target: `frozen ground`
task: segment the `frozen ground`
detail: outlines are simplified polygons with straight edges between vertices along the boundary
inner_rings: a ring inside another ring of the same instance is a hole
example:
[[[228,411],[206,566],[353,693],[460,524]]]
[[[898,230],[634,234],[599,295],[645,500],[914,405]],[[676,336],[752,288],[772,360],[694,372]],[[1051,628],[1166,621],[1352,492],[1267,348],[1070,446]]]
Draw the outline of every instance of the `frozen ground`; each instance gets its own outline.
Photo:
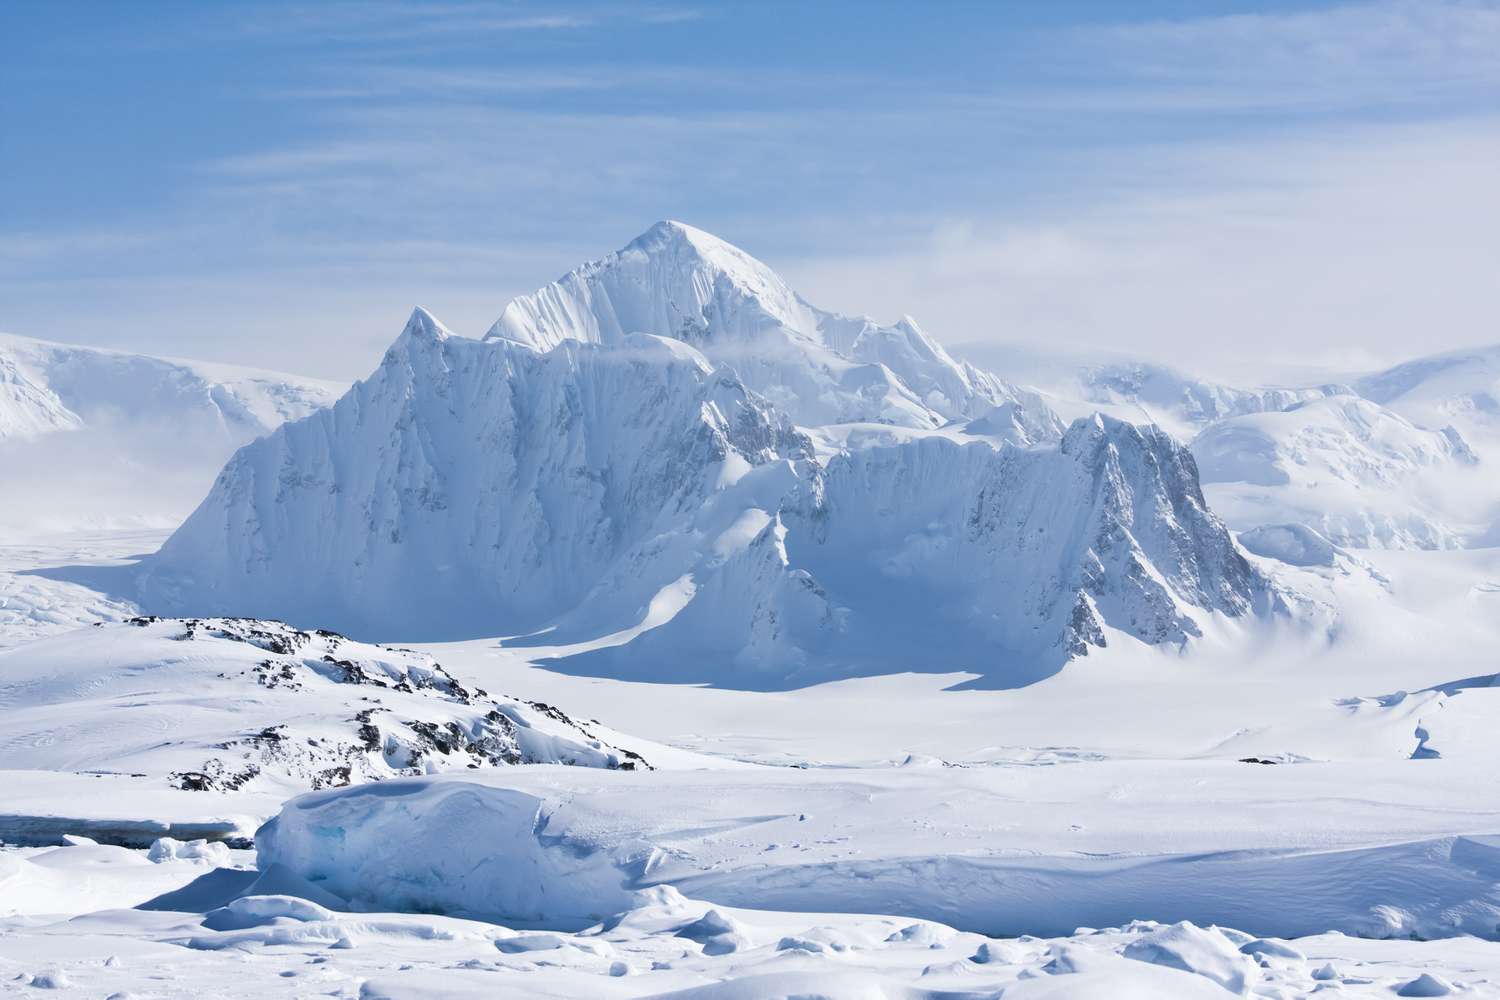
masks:
[[[671,996],[710,1000],[792,997],[1011,1000],[1205,1000],[1236,995],[1289,998],[1323,993],[1346,997],[1451,996],[1500,997],[1500,948],[1472,937],[1430,942],[1362,939],[1327,933],[1287,942],[1218,927],[1138,923],[1053,937],[993,938],[910,917],[744,909],[692,900],[667,887],[632,893],[618,914],[575,932],[530,930],[448,916],[341,912],[284,894],[235,895],[266,877],[239,870],[250,860],[242,853],[199,860],[192,849],[142,851],[83,844],[53,849],[7,849],[0,853],[0,887],[8,904],[0,914],[0,990],[18,995],[139,998],[331,996],[348,998],[613,997]]]
[[[397,815],[363,815],[343,844],[386,879],[359,879],[363,899],[329,899],[347,857],[301,837],[262,838],[273,887],[370,912],[326,912],[282,899],[221,906],[259,878],[253,873],[169,898],[176,911],[130,909],[211,872],[209,861],[148,862],[145,852],[104,847],[8,848],[0,857],[0,934],[0,988],[30,993],[52,982],[63,996],[437,996],[648,996],[683,991],[706,997],[1205,997],[1226,995],[1225,981],[1261,996],[1395,996],[1410,984],[1475,997],[1500,996],[1500,867],[1495,715],[1500,552],[1332,552],[1330,565],[1292,571],[1311,600],[1338,600],[1343,612],[1318,627],[1207,637],[1190,658],[1160,650],[1089,657],[1041,684],[1009,691],[952,690],[966,675],[901,674],[776,693],[633,683],[549,671],[498,640],[425,647],[465,684],[521,693],[656,742],[708,754],[666,759],[675,772],[600,776],[578,769],[521,769],[419,783],[419,795],[364,799]],[[242,836],[279,810],[285,791],[181,792],[144,778],[31,771],[0,772],[11,840],[24,839],[17,815],[143,846],[159,836]],[[54,582],[56,620],[20,619],[28,635],[69,630],[96,605],[132,612],[84,586],[16,573],[31,566],[113,562],[150,546],[128,535],[67,538],[7,549],[11,579]],[[502,902],[522,884],[510,875],[563,858],[546,884],[586,890],[587,903],[530,911]],[[519,827],[508,827],[464,789],[526,798]],[[480,845],[501,866],[430,878]],[[1295,937],[1286,945],[1255,945],[1249,934]],[[378,891],[405,876],[406,896]]]

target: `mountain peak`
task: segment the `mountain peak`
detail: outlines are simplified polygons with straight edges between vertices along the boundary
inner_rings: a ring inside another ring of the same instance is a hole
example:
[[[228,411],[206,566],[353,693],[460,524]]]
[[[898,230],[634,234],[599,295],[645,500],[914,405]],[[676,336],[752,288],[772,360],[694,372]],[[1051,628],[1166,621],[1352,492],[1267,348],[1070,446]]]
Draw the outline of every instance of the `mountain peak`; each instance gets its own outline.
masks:
[[[928,429],[956,419],[971,419],[1017,396],[1016,391],[992,375],[956,362],[908,316],[894,327],[818,309],[802,298],[771,268],[734,245],[683,222],[659,221],[622,249],[577,268],[546,287],[511,302],[485,339],[513,341],[544,352],[569,340],[617,347],[633,334],[650,334],[688,343],[715,365],[732,367],[745,384],[804,426],[873,422]],[[1040,414],[1046,406],[1037,398],[1024,404]],[[1035,427],[1060,423],[1054,418],[1031,421]]]
[[[403,330],[403,336],[409,336],[423,339],[440,341],[447,339],[452,336],[451,332],[427,310],[420,306],[415,306]]]

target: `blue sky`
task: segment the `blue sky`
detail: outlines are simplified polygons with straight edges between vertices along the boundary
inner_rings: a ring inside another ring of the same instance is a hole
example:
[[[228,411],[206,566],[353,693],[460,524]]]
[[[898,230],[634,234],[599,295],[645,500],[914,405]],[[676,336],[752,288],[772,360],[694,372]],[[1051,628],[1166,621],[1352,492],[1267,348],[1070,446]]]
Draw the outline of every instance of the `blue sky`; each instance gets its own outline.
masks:
[[[460,332],[479,335],[509,300],[669,216],[709,229],[769,261],[818,305],[887,318],[909,312],[946,342],[1001,341],[1162,356],[1228,368],[1247,360],[1362,366],[1449,346],[1500,340],[1500,194],[1500,4],[1435,0],[1349,4],[1200,2],[609,4],[354,3],[19,3],[0,6],[0,163],[0,329],[28,335],[346,377],[365,374],[418,302]]]

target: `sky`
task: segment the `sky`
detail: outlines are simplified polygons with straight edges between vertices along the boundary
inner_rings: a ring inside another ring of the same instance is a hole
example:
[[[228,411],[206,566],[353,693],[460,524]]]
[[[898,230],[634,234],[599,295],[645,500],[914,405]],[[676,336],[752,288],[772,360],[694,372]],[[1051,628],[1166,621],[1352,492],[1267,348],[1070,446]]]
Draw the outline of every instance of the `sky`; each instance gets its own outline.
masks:
[[[481,336],[511,298],[623,245],[659,218],[677,218],[713,232],[768,262],[818,306],[890,320],[909,313],[946,344],[1014,344],[1045,351],[1139,355],[1219,373],[1291,366],[1369,369],[1419,354],[1500,339],[1500,0],[1334,3],[1141,0],[966,3],[399,3],[388,0],[225,4],[8,3],[0,16],[0,330],[30,336],[346,379],[367,374],[418,303],[459,333]]]

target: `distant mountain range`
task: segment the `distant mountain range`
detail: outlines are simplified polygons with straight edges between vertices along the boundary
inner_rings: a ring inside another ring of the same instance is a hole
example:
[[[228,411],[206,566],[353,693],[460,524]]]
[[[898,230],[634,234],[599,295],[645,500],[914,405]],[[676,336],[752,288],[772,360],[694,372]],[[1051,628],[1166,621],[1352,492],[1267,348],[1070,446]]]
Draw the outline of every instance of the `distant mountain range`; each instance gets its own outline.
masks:
[[[893,670],[972,671],[998,686],[1031,682],[1096,647],[1118,642],[1183,645],[1213,622],[1273,616],[1288,608],[1271,559],[1248,557],[1229,529],[1316,546],[1453,548],[1493,538],[1500,513],[1481,481],[1500,438],[1500,350],[1459,352],[1310,386],[1233,387],[1150,363],[1058,364],[1024,387],[953,356],[908,317],[892,325],[817,309],[746,252],[687,225],[663,221],[621,249],[509,304],[484,339],[460,338],[419,308],[371,375],[340,396],[326,383],[6,338],[0,346],[8,440],[67,439],[102,418],[145,428],[165,422],[243,446],[220,471],[205,500],[139,573],[139,602],[160,613],[248,615],[337,628],[363,638],[445,639],[497,636],[552,652],[561,669],[647,679],[772,688]]]

